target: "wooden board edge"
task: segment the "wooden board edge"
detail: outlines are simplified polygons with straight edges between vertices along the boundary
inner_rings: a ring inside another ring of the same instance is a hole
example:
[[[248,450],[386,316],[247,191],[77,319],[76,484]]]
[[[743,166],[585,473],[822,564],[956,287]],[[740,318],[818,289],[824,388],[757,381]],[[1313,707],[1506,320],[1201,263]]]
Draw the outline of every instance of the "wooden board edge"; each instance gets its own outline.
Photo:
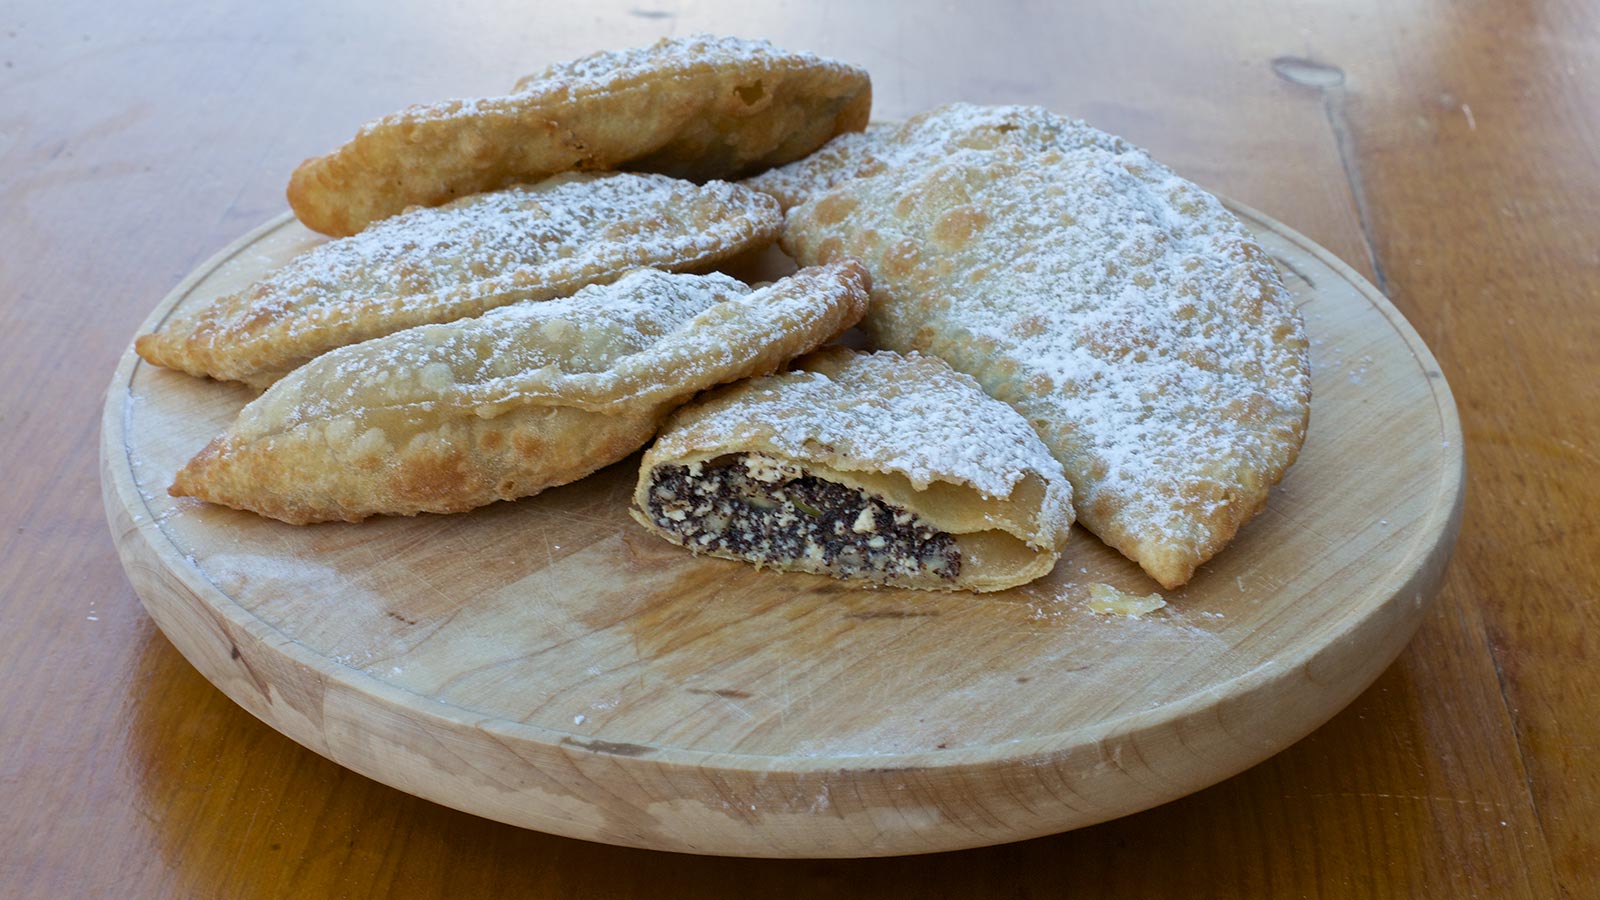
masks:
[[[655,849],[765,856],[871,856],[941,851],[1017,840],[1088,825],[1175,799],[1250,767],[1295,742],[1338,711],[1377,678],[1410,639],[1439,584],[1459,530],[1464,493],[1464,460],[1455,403],[1431,353],[1404,317],[1358,273],[1299,233],[1240,204],[1227,204],[1240,214],[1278,232],[1340,274],[1381,311],[1415,354],[1433,389],[1443,429],[1453,436],[1455,465],[1441,475],[1441,492],[1454,494],[1438,513],[1437,540],[1423,549],[1411,576],[1338,639],[1301,660],[1257,671],[1162,707],[1080,730],[1007,745],[1002,755],[957,751],[877,757],[819,757],[800,768],[823,784],[848,785],[862,795],[887,798],[886,812],[913,821],[919,793],[906,791],[906,778],[936,767],[943,779],[1005,779],[1017,816],[993,834],[963,828],[941,839],[916,828],[863,840],[860,826],[844,822],[818,836],[702,846],[646,834],[630,835],[613,820],[470,811],[515,824],[576,837]],[[240,705],[301,744],[370,777],[451,806],[451,794],[428,789],[426,771],[402,773],[377,769],[329,740],[326,693],[317,712],[295,706],[292,716],[246,661],[272,655],[307,672],[322,691],[349,694],[335,708],[353,701],[403,709],[420,724],[504,747],[517,744],[529,763],[656,769],[668,779],[718,777],[717,789],[733,804],[760,797],[771,773],[761,757],[655,748],[622,748],[564,743],[555,731],[449,708],[417,710],[415,695],[324,659],[255,618],[188,564],[154,522],[132,477],[124,430],[129,381],[139,361],[129,347],[111,383],[102,424],[102,486],[109,524],[120,556],[147,611],[191,663]],[[1174,739],[1187,760],[1205,752],[1208,731],[1233,738],[1253,748],[1247,755],[1234,752],[1183,783],[1150,788],[1117,765],[1103,787],[1118,792],[1118,809],[1090,801],[1081,809],[1059,802],[1086,790],[1082,778],[1072,776],[1083,753],[1118,760],[1127,750],[1152,773]],[[150,315],[144,330],[159,324],[196,284],[253,242],[292,219],[287,213],[260,226],[214,256],[176,287]],[[174,599],[215,643],[208,647],[182,639],[197,628],[173,618],[160,599]],[[176,583],[136,575],[165,569],[178,573]],[[1308,705],[1301,694],[1308,682],[1327,701]],[[1042,818],[1032,811],[1053,801],[1066,812]],[[1272,700],[1296,695],[1289,717]]]

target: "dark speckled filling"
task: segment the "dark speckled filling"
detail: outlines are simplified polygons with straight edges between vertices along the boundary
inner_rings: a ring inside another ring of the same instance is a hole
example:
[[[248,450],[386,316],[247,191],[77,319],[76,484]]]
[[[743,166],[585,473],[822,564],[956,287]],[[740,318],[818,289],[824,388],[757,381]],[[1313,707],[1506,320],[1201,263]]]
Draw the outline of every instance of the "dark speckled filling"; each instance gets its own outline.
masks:
[[[656,467],[648,497],[648,513],[658,526],[678,535],[683,545],[695,551],[728,553],[757,562],[791,566],[842,576],[875,576],[887,581],[930,574],[952,582],[961,571],[961,559],[955,538],[924,523],[919,517],[858,489],[817,478],[793,466],[756,454],[734,454],[690,466],[673,465]]]

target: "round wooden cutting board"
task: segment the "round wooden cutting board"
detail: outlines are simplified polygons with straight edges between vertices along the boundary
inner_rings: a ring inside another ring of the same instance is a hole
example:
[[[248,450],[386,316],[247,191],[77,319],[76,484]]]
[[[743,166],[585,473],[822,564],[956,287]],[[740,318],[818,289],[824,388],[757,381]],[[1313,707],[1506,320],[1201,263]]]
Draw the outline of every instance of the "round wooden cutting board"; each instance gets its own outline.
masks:
[[[1305,450],[1262,514],[1163,608],[1138,619],[1090,611],[1090,585],[1106,584],[1141,596],[1159,589],[1133,565],[1079,529],[1054,574],[1030,586],[990,595],[852,589],[822,577],[779,574],[689,554],[643,532],[626,514],[638,456],[564,488],[465,514],[298,527],[165,494],[175,470],[227,424],[250,396],[246,390],[151,367],[127,352],[111,383],[102,430],[103,491],[111,528],[130,579],[153,619],[200,672],[253,714],[303,745],[376,780],[452,807],[525,827],[609,843],[687,852],[788,857],[913,854],[1011,841],[1087,825],[1175,799],[1241,771],[1299,739],[1353,699],[1390,663],[1414,631],[1439,581],[1458,529],[1463,487],[1462,436],[1450,392],[1431,354],[1397,311],[1353,270],[1282,225],[1238,207],[1296,293],[1312,345],[1314,404]],[[145,326],[242,286],[320,241],[286,215],[250,234],[199,269],[159,306]]]

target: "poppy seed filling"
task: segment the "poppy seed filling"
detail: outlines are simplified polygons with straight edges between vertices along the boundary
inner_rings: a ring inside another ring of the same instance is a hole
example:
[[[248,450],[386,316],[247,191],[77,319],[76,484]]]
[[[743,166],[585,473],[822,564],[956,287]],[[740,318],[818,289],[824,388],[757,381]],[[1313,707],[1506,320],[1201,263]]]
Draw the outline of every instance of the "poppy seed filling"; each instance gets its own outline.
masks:
[[[682,544],[693,551],[717,553],[842,577],[863,575],[885,580],[932,575],[951,582],[961,573],[961,556],[954,537],[931,526],[909,511],[889,504],[866,491],[819,478],[794,465],[758,454],[732,454],[709,461],[656,467],[648,495],[648,514],[659,527],[679,536]]]

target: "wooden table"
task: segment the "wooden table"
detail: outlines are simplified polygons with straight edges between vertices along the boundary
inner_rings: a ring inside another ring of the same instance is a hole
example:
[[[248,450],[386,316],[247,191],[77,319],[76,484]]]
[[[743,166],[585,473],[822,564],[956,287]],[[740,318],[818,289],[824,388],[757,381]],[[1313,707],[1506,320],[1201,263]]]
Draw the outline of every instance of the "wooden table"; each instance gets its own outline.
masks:
[[[1596,667],[1600,446],[1600,13],[1582,0],[1466,5],[1430,0],[1287,5],[1165,2],[1070,10],[1051,5],[757,4],[347,4],[95,4],[26,2],[0,21],[0,459],[8,486],[0,511],[0,896],[589,896],[1172,896],[1595,896],[1600,884],[1600,667]],[[897,118],[949,99],[1045,104],[1129,137],[1198,182],[1284,220],[1367,273],[1410,319],[1436,353],[1460,403],[1470,477],[1465,522],[1454,562],[1427,622],[1397,663],[1347,710],[1290,750],[1227,782],[1162,808],[1077,832],[984,850],[901,859],[791,862],[702,858],[614,848],[516,830],[424,802],[345,771],[258,723],[198,676],[144,615],[113,552],[99,502],[96,429],[109,370],[152,305],[207,255],[283,209],[284,178],[299,158],[333,147],[365,120],[410,102],[498,90],[548,61],[703,30],[761,36],[857,62],[875,73],[876,115]]]

